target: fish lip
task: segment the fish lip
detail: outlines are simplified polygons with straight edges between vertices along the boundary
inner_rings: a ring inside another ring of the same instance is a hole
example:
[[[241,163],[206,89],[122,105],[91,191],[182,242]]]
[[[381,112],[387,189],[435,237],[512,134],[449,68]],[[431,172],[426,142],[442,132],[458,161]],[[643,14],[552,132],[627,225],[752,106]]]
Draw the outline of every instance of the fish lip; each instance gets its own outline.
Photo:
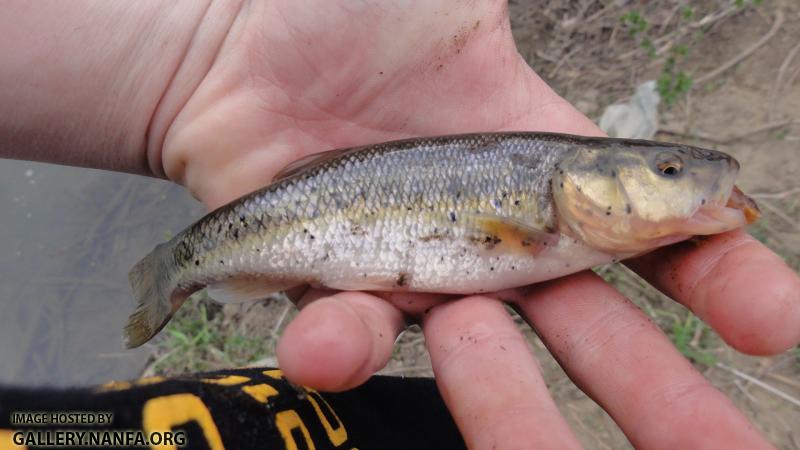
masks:
[[[750,197],[745,194],[736,186],[734,186],[728,199],[726,206],[737,209],[742,210],[746,218],[747,224],[751,224],[758,220],[761,215],[760,209],[755,201]]]
[[[756,221],[760,216],[760,211],[755,201],[743,193],[738,187],[734,185],[724,204],[706,204],[699,207],[686,224],[687,229],[696,235],[715,234],[746,226]]]
[[[711,204],[702,206],[690,217],[685,225],[685,230],[689,233],[695,235],[708,235],[721,233],[746,226],[748,222],[744,211],[741,209],[724,205],[715,205]]]

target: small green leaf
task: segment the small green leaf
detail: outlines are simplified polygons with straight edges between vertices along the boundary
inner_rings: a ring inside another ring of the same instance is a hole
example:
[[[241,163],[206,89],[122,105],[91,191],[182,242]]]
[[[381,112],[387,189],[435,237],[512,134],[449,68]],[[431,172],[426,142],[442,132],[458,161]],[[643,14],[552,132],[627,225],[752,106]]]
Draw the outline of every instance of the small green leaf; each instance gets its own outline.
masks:
[[[175,339],[179,341],[180,343],[184,345],[188,345],[190,342],[190,340],[186,334],[178,330],[174,329],[167,329],[168,333]]]
[[[679,56],[685,56],[688,54],[689,50],[688,46],[687,46],[683,44],[679,44],[672,48],[672,53]]]
[[[640,44],[641,48],[643,48],[651,58],[657,57],[655,45],[653,43],[649,38],[644,38]]]

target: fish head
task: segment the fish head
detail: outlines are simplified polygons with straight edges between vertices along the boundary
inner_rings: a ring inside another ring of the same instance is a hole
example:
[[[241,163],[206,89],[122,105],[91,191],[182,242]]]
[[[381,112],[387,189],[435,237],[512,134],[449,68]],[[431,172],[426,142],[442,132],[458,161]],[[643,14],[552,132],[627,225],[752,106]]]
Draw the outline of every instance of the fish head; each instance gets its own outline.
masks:
[[[608,148],[582,148],[560,163],[553,177],[553,193],[561,224],[592,247],[619,254],[636,254],[698,235],[715,234],[741,227],[758,217],[746,212],[758,211],[751,199],[733,202],[734,184],[740,165],[733,157],[721,152],[686,146],[642,141],[627,141]]]

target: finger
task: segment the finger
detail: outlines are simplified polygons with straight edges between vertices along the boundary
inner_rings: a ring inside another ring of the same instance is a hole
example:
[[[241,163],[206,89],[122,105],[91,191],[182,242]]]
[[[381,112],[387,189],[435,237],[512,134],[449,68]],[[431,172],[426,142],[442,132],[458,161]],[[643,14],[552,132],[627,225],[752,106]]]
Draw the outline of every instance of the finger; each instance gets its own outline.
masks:
[[[458,296],[446,294],[441,294],[421,293],[396,291],[398,292],[374,292],[373,294],[381,298],[390,303],[405,313],[412,316],[420,316],[430,310],[434,305],[459,298]]]
[[[636,448],[699,448],[756,449],[770,447],[743,415],[692,366],[650,320],[633,304],[591,272],[583,273],[528,288],[525,298],[516,303],[524,317],[531,322],[547,346],[574,382],[604,408],[616,421]]]
[[[471,297],[457,301],[434,306],[423,319],[423,327],[438,386],[469,448],[479,449],[548,448],[580,448],[579,444],[552,400],[526,341],[499,301],[483,297]]]
[[[730,344],[742,352],[753,354],[775,354],[800,343],[800,279],[777,255],[742,230],[706,238],[698,244],[688,243],[668,247],[628,262],[631,268],[664,293],[680,302],[704,320]]]
[[[376,371],[385,366],[391,357],[395,340],[404,327],[403,315],[399,310],[383,300],[369,294],[358,292],[340,292],[308,302],[305,297],[300,303],[305,305],[298,315],[287,327],[279,343],[276,351],[280,367],[288,379],[297,384],[327,391],[340,391],[354,387],[364,382]],[[318,293],[312,290],[306,295],[310,298]]]

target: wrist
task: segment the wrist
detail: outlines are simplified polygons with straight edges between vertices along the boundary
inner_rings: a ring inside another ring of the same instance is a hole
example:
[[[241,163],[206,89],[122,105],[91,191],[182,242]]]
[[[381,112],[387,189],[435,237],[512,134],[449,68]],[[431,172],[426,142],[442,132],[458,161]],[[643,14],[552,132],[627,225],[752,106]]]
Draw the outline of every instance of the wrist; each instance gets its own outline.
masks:
[[[176,76],[189,71],[185,64],[187,54],[206,44],[205,52],[214,53],[205,36],[219,19],[208,16],[211,11],[235,0],[206,1],[185,0],[149,2],[83,2],[83,9],[71,2],[21,3],[5,9],[0,25],[7,38],[2,45],[10,46],[2,52],[8,59],[0,70],[0,139],[2,156],[157,175],[146,153],[148,141],[154,140],[151,130],[154,116],[172,101]],[[203,69],[193,64],[195,72]]]

